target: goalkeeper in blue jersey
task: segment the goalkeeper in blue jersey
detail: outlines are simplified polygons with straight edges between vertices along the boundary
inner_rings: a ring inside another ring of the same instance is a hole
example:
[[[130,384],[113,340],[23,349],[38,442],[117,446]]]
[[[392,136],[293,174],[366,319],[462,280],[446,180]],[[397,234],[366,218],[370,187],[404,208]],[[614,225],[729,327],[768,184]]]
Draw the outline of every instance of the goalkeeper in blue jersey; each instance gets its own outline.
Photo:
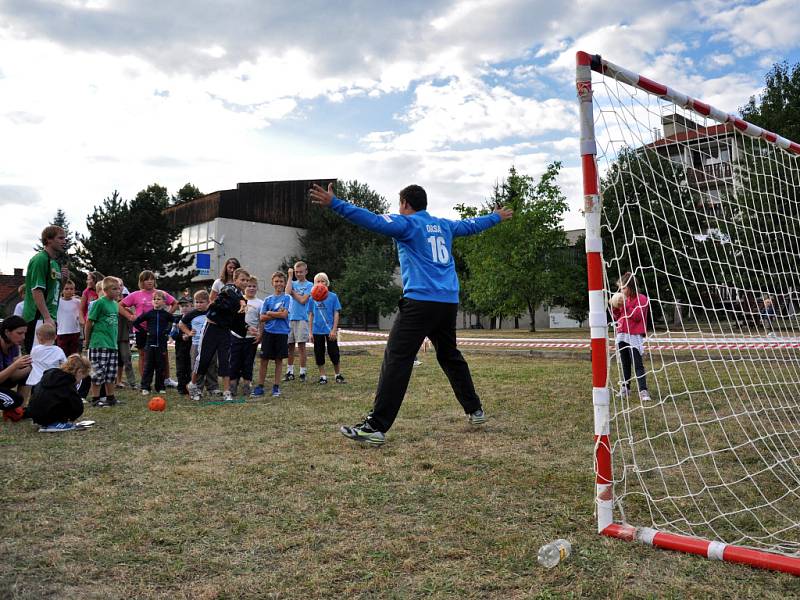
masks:
[[[399,192],[399,215],[378,215],[335,197],[331,184],[327,190],[315,184],[309,194],[313,202],[329,208],[348,220],[366,229],[392,237],[396,240],[404,294],[399,303],[399,310],[388,339],[373,407],[364,421],[352,427],[342,426],[340,432],[351,439],[377,446],[382,444],[400,409],[410,378],[416,353],[427,336],[436,350],[436,356],[471,424],[482,425],[486,419],[480,400],[474,388],[468,365],[457,347],[455,330],[459,295],[459,286],[451,251],[453,238],[479,233],[512,216],[511,209],[499,208],[489,215],[457,221],[434,217],[427,212],[427,194],[419,185],[410,185]]]

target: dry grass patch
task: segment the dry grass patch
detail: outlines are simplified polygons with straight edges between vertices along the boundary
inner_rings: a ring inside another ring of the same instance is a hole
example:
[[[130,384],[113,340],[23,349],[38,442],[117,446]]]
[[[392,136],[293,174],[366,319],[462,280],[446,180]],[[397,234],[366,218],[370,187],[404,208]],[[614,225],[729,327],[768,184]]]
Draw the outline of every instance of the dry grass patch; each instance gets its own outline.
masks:
[[[77,598],[345,598],[516,598],[700,596],[785,598],[798,590],[795,578],[607,540],[594,534],[590,363],[586,361],[544,361],[520,357],[472,355],[476,384],[491,419],[483,430],[469,427],[445,379],[429,354],[415,371],[407,399],[384,448],[363,448],[338,435],[338,425],[358,421],[371,403],[380,357],[376,354],[344,357],[345,386],[291,383],[277,401],[224,406],[198,406],[169,392],[166,413],[150,413],[143,397],[125,393],[124,406],[87,412],[99,421],[94,431],[40,435],[28,424],[1,424],[3,513],[0,529],[0,596],[12,598],[72,597]],[[575,555],[549,572],[535,563],[538,546],[559,536],[574,541]]]

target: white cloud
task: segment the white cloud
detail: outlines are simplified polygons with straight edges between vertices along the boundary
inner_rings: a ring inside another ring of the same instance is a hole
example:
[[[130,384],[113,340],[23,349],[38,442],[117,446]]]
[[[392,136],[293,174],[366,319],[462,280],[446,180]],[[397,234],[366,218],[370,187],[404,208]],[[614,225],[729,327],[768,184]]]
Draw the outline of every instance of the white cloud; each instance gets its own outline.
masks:
[[[400,119],[408,125],[408,131],[390,138],[384,136],[364,139],[375,148],[391,147],[402,150],[416,150],[445,149],[457,144],[478,144],[501,141],[510,138],[534,138],[548,132],[559,131],[575,131],[577,127],[577,111],[573,103],[554,98],[541,101],[516,95],[507,89],[499,86],[490,87],[476,78],[454,78],[443,84],[425,83],[418,86],[414,103]]]
[[[772,51],[779,49],[797,48],[798,43],[797,32],[800,27],[800,4],[795,0],[766,0],[755,4],[741,4],[731,7],[723,4],[718,11],[708,15],[709,22],[720,29],[716,38],[728,40],[740,54],[749,54],[759,50]]]

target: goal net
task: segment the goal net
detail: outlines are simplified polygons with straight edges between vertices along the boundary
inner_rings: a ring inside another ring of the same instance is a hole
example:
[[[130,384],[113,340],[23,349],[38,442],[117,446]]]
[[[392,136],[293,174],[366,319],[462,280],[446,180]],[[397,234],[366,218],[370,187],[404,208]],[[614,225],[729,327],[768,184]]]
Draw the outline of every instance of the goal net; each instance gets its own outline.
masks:
[[[579,52],[577,85],[580,102],[593,355],[598,521],[602,533],[719,558],[800,573],[800,168],[799,145],[599,58]],[[627,282],[623,296],[612,297]]]

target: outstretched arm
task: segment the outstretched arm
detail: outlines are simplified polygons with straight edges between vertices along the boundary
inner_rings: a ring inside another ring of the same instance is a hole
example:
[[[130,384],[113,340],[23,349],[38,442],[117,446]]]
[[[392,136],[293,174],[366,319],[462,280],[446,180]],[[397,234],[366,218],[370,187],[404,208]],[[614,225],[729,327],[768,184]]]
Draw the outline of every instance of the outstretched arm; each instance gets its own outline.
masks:
[[[455,237],[473,235],[481,232],[513,216],[513,211],[508,208],[497,208],[491,213],[484,216],[455,221],[451,231]]]
[[[378,215],[366,209],[355,206],[336,197],[333,193],[333,184],[329,184],[327,190],[314,183],[309,193],[313,203],[330,208],[349,221],[371,231],[392,237],[396,239],[401,239],[405,236],[409,226],[408,222],[404,217],[395,215]]]

